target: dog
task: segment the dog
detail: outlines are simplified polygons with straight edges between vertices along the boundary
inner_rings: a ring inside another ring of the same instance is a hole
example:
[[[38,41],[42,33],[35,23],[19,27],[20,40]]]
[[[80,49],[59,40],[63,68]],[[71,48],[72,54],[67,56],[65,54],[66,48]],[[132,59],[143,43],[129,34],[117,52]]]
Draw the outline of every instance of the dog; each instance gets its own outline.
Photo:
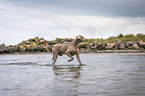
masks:
[[[80,35],[76,36],[76,37],[71,43],[67,44],[55,44],[52,49],[53,56],[52,61],[53,59],[53,63],[52,64],[54,65],[57,59],[58,55],[61,56],[64,54],[65,54],[71,58],[71,59],[68,60],[69,63],[71,61],[75,58],[73,57],[75,54],[80,65],[82,65],[79,54],[79,44],[82,42],[86,42],[87,40],[87,39]]]

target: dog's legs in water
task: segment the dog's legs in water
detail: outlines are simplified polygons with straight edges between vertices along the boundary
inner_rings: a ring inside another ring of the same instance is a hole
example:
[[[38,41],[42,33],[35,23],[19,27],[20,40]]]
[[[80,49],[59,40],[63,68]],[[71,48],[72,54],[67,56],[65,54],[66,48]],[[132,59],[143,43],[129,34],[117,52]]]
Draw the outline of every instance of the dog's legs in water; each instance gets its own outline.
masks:
[[[77,59],[80,65],[82,65],[79,55],[79,52],[76,53]]]
[[[58,55],[53,55],[53,59],[52,57],[53,63],[52,64],[54,65],[57,59]]]
[[[52,50],[53,56],[52,61],[53,59],[53,63],[52,64],[54,65],[57,59],[58,55],[58,54],[55,48],[53,49]]]

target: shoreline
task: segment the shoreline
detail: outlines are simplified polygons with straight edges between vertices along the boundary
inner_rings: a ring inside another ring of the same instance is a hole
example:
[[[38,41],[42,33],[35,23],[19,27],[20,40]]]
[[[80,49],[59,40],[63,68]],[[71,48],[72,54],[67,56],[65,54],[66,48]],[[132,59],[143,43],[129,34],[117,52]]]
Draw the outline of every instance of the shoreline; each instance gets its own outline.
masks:
[[[145,51],[143,50],[95,50],[91,51],[80,51],[80,53],[145,53]],[[52,52],[33,52],[35,53],[31,52],[27,52],[23,53],[17,52],[13,52],[15,53],[1,53],[0,55],[6,55],[11,54],[9,55],[14,54],[14,55],[21,54],[27,54],[25,55],[30,54],[52,54]]]
[[[89,52],[85,51],[79,52],[82,53],[145,53],[145,51],[143,50],[98,50],[94,51],[87,51]]]

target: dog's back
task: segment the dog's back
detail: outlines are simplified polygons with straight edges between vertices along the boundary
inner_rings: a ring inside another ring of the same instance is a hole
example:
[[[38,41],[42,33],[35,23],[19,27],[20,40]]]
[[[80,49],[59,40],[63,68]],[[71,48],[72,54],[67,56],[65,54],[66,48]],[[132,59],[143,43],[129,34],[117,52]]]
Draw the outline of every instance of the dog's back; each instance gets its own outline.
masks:
[[[55,44],[52,49],[52,52],[56,51],[59,52],[65,53],[65,52],[69,46],[69,44]]]

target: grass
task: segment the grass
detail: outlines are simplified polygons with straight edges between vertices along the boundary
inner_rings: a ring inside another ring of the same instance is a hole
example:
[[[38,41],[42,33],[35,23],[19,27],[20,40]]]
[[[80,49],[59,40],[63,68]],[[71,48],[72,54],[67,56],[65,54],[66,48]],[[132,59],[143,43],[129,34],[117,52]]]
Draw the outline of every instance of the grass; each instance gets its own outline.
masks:
[[[126,42],[130,41],[134,41],[138,42],[139,40],[143,40],[141,41],[145,42],[145,35],[141,34],[137,34],[136,36],[132,34],[128,34],[124,36],[123,35],[121,36],[118,35],[117,37],[110,37],[107,39],[101,39],[103,38],[99,39],[100,38],[95,39],[91,38],[92,39],[88,39],[88,43],[90,43],[90,44],[95,41],[97,41],[99,43],[105,42],[108,43],[114,43],[121,40],[122,41],[128,41]],[[140,35],[141,35],[141,36],[140,37]]]

